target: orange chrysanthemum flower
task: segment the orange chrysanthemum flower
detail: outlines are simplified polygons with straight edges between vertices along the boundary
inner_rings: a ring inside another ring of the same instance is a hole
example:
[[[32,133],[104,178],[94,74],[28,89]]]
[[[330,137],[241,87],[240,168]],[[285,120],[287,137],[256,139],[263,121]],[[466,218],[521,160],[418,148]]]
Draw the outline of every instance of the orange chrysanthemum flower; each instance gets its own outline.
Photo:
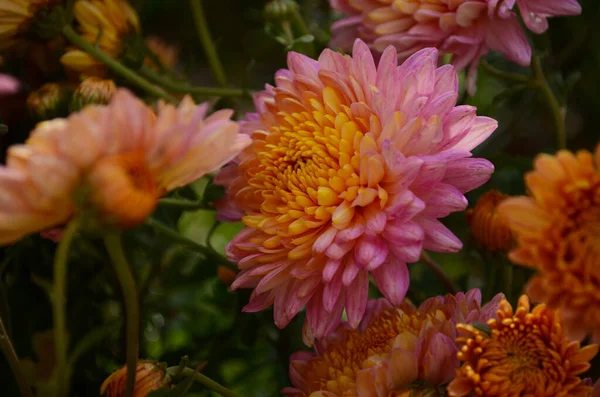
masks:
[[[304,351],[298,352],[291,357],[290,376],[294,387],[285,388],[282,392],[286,397],[371,397],[388,396],[399,397],[417,395],[421,390],[414,390],[413,383],[420,380],[426,390],[447,384],[454,376],[460,364],[456,355],[456,324],[460,322],[486,321],[493,316],[503,296],[499,294],[487,306],[481,307],[481,292],[475,289],[463,294],[440,296],[428,299],[417,309],[407,299],[398,307],[393,307],[384,299],[369,301],[367,315],[356,331],[342,324],[333,334],[315,343],[315,354]]]
[[[139,360],[136,369],[136,378],[133,397],[145,397],[151,392],[159,389],[168,383],[169,379],[165,370],[153,361]],[[100,395],[106,393],[106,397],[120,397],[124,396],[127,377],[127,370],[125,366],[115,372],[106,379],[101,386]]]
[[[124,0],[78,0],[74,6],[74,13],[79,32],[86,41],[97,44],[100,49],[114,58],[118,58],[121,54],[124,42],[130,34],[134,34],[140,29],[138,17],[134,9]],[[66,54],[62,56],[61,61],[65,68],[78,74],[83,77],[96,76],[102,77],[106,72],[106,68],[103,63],[99,61],[84,51],[73,47]]]
[[[504,216],[497,211],[497,208],[500,203],[509,197],[496,190],[490,190],[481,196],[474,207],[467,212],[467,221],[470,227],[474,240],[481,246],[490,251],[506,251],[511,247],[513,240],[512,233]]]
[[[460,397],[468,396],[505,397],[533,396],[538,397],[585,397],[593,389],[583,383],[579,376],[590,367],[589,361],[598,353],[598,346],[592,344],[580,349],[579,342],[571,341],[564,335],[561,323],[556,312],[543,305],[538,305],[531,311],[528,297],[524,294],[519,300],[516,314],[508,301],[504,300],[500,303],[496,318],[487,321],[491,334],[467,324],[458,324],[457,329],[465,335],[456,339],[461,347],[457,357],[464,362],[448,388],[449,396]]]
[[[118,90],[109,104],[105,106],[91,105],[65,119],[56,119],[39,124],[25,144],[9,147],[6,166],[0,166],[0,244],[13,242],[30,233],[41,231],[68,222],[76,213],[92,214],[104,224],[122,227],[134,226],[141,222],[154,210],[159,197],[176,188],[188,184],[228,162],[251,142],[246,135],[238,134],[238,125],[229,119],[233,111],[223,109],[205,118],[208,105],[196,105],[187,96],[178,107],[168,104],[160,105],[156,112],[126,90]]]
[[[542,154],[535,161],[535,170],[526,175],[525,180],[531,196],[511,198],[500,204],[499,210],[507,219],[511,228],[517,239],[518,247],[510,253],[509,258],[515,263],[538,270],[538,274],[532,278],[527,287],[527,292],[534,301],[542,301],[552,308],[559,308],[566,332],[573,339],[581,339],[591,332],[595,340],[600,340],[600,248],[600,146],[596,151],[596,160],[589,151],[580,151],[575,154],[567,151],[560,151],[554,156]]]

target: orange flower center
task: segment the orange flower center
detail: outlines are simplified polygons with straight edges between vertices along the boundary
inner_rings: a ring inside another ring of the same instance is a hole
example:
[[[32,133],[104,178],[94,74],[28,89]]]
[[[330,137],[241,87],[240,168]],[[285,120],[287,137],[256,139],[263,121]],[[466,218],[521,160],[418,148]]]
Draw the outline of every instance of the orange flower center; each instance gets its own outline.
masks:
[[[123,227],[132,226],[140,223],[152,213],[161,194],[153,174],[147,166],[143,154],[138,152],[128,152],[107,157],[100,160],[94,165],[88,176],[89,183],[91,190],[91,200],[96,210],[113,222]]]
[[[247,164],[245,174],[250,187],[242,197],[246,205],[250,204],[256,212],[243,218],[246,225],[260,230],[272,237],[261,241],[265,250],[274,249],[282,245],[291,247],[287,255],[289,259],[295,260],[311,256],[313,242],[329,223],[339,229],[347,227],[361,207],[374,206],[381,210],[387,201],[388,194],[379,184],[384,174],[383,158],[379,153],[374,137],[365,131],[374,131],[373,124],[380,125],[375,115],[356,116],[350,109],[342,104],[342,99],[334,89],[328,87],[323,90],[323,101],[310,99],[311,111],[273,111],[277,118],[277,126],[272,126],[268,135],[260,131],[254,131],[254,149],[257,155]],[[294,108],[294,103],[287,103],[289,107]]]

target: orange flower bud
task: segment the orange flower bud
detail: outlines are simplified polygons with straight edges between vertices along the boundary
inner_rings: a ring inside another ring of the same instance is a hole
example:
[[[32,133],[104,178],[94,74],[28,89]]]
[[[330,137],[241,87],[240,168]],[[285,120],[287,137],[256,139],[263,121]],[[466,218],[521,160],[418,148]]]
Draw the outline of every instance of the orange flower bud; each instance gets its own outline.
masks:
[[[136,376],[136,381],[133,394],[133,397],[146,397],[151,392],[159,389],[169,383],[169,379],[164,368],[160,366],[156,362],[143,360],[139,360],[137,365]],[[115,372],[106,379],[101,386],[100,395],[106,393],[106,397],[120,397],[124,395],[126,385],[127,373],[125,366]]]
[[[506,251],[511,248],[513,241],[512,233],[504,216],[497,211],[498,205],[504,200],[510,197],[496,190],[490,190],[481,196],[474,207],[467,212],[467,221],[471,229],[473,237],[478,244],[489,251]]]

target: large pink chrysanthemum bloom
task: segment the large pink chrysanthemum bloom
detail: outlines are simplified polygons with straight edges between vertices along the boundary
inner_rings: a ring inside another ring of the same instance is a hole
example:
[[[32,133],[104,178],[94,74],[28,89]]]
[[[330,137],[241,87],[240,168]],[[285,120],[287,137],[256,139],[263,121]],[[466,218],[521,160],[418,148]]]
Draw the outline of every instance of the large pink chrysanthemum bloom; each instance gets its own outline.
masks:
[[[214,181],[227,187],[226,201],[219,203],[221,218],[242,219],[247,227],[228,245],[227,256],[237,263],[241,272],[231,288],[255,288],[245,311],[260,311],[274,304],[276,326],[285,327],[304,306],[314,336],[322,337],[336,328],[345,308],[351,326],[357,327],[365,311],[370,273],[386,297],[394,304],[401,304],[410,281],[406,263],[416,262],[423,248],[443,252],[452,252],[461,249],[461,242],[437,219],[465,209],[467,202],[463,194],[488,180],[494,168],[488,160],[471,158],[470,151],[487,138],[497,127],[496,120],[477,116],[473,106],[456,106],[458,85],[456,72],[450,64],[437,69],[437,49],[426,49],[416,54],[398,68],[396,50],[391,47],[385,51],[377,68],[367,44],[357,39],[352,58],[326,49],[317,61],[296,53],[288,55],[288,69],[276,72],[276,84],[255,95],[256,113],[248,114],[241,130],[253,138],[253,144],[240,154],[236,161],[222,170]]]
[[[368,314],[361,323],[358,330],[353,330],[344,323],[332,334],[315,344],[315,353],[303,351],[293,354],[290,360],[290,378],[294,387],[285,388],[282,392],[286,397],[352,397],[411,396],[411,385],[416,381],[422,381],[434,387],[445,385],[453,379],[460,364],[457,354],[458,350],[455,340],[457,336],[456,325],[460,323],[486,322],[494,317],[503,295],[499,294],[485,306],[481,308],[481,292],[475,288],[466,294],[448,295],[428,299],[417,309],[407,300],[395,308],[383,299],[369,301]]]
[[[349,50],[357,37],[366,41],[374,51],[382,51],[389,45],[395,46],[401,58],[405,58],[419,50],[428,47],[435,47],[446,53],[453,54],[452,62],[458,70],[471,65],[467,87],[472,94],[475,90],[477,64],[480,57],[491,49],[502,53],[507,59],[524,66],[529,65],[532,52],[526,36],[520,25],[515,13],[511,11],[515,4],[514,0],[330,0],[331,7],[347,16],[332,25],[332,47]],[[582,11],[576,0],[516,0],[527,26],[537,34],[547,30],[547,16],[576,15]]]
[[[39,124],[25,144],[9,147],[7,165],[0,168],[0,243],[5,244],[15,241],[30,233],[41,231],[66,222],[78,211],[85,210],[101,217],[102,221],[124,227],[134,225],[144,220],[154,209],[160,196],[173,189],[185,185],[231,161],[241,150],[250,144],[248,136],[238,133],[238,125],[230,119],[232,110],[221,110],[205,118],[207,104],[196,106],[188,96],[176,107],[169,104],[160,105],[157,115],[145,104],[126,90],[119,90],[107,106],[89,106],[65,119],[56,119]]]

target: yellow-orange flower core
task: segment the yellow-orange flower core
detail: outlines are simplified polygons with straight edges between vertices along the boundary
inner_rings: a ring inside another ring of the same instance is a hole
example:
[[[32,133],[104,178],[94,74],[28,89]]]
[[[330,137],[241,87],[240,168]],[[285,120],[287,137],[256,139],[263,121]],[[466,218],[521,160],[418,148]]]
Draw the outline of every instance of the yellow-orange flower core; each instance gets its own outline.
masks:
[[[137,364],[136,373],[136,378],[133,397],[146,397],[151,392],[159,389],[169,382],[165,370],[152,361],[139,360]],[[100,394],[106,393],[106,397],[120,397],[124,396],[127,376],[127,372],[126,367],[122,367],[107,378],[101,386]]]
[[[490,334],[470,325],[460,324],[456,328],[465,335],[458,338],[457,343],[461,346],[457,357],[464,362],[448,389],[450,396],[460,397],[467,396],[510,396],[567,397],[586,396],[592,388],[584,385],[579,376],[590,367],[589,361],[594,357],[598,350],[598,345],[590,345],[580,349],[579,342],[571,341],[564,336],[562,326],[556,312],[543,305],[538,305],[531,311],[528,297],[524,295],[520,298],[515,314],[510,304],[505,300],[500,303],[496,318],[488,321]]]
[[[580,151],[574,154],[567,151],[559,151],[556,156],[544,154],[537,157],[534,171],[526,175],[525,180],[531,196],[511,198],[500,204],[499,211],[506,217],[519,245],[508,256],[515,263],[539,270],[527,286],[527,292],[533,300],[545,302],[549,307],[559,309],[567,332],[573,339],[580,339],[590,332],[596,340],[600,340],[600,247],[600,145],[597,150],[595,159],[589,151]]]
[[[467,212],[467,219],[474,239],[480,246],[490,251],[506,251],[512,246],[513,240],[512,233],[504,216],[497,211],[497,208],[500,203],[509,197],[496,190],[490,190],[481,196],[474,207]]]
[[[158,198],[162,195],[153,174],[147,167],[144,154],[137,152],[130,152],[107,157],[99,160],[90,172],[88,179],[91,200],[93,200],[94,208],[107,217],[114,219],[122,227],[132,226],[141,223],[155,208]]]

